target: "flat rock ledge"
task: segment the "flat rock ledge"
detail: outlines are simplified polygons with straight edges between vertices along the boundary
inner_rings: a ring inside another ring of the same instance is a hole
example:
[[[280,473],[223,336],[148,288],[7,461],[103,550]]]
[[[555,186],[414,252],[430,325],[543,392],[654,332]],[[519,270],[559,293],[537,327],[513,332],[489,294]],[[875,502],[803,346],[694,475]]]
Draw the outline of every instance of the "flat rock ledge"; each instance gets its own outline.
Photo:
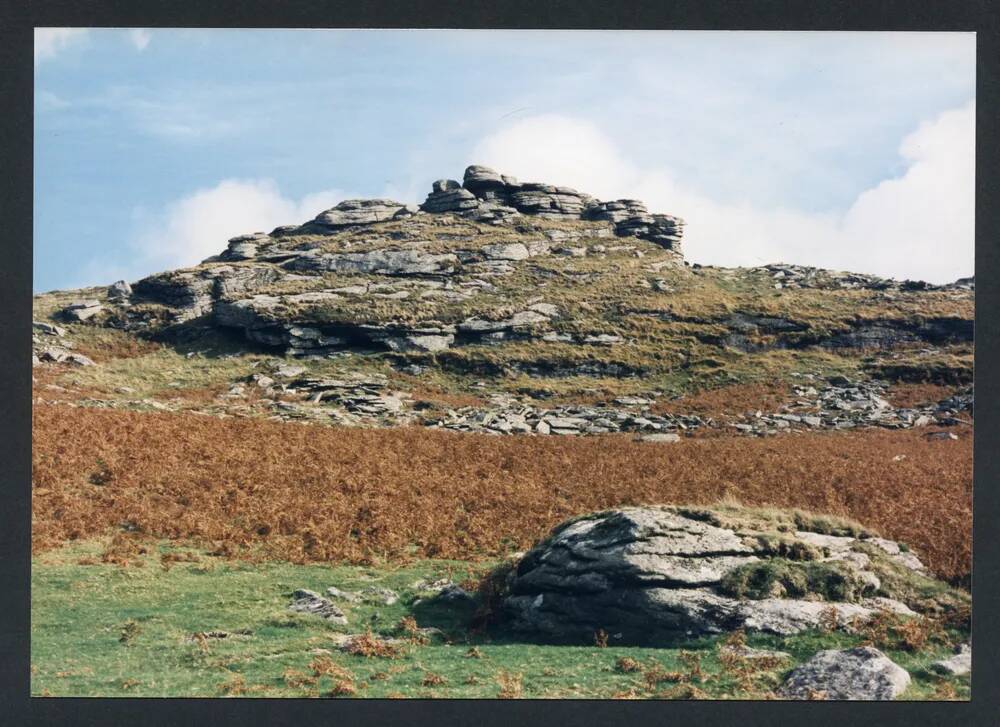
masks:
[[[893,700],[905,691],[910,682],[910,674],[874,647],[858,647],[845,650],[828,650],[819,652],[809,660],[792,671],[777,693],[780,698],[806,700]]]
[[[547,641],[587,642],[601,628],[618,644],[653,644],[693,635],[719,633],[738,629],[788,635],[832,623],[847,629],[853,620],[887,610],[903,616],[916,616],[916,612],[883,587],[878,574],[887,568],[915,579],[928,579],[915,554],[898,560],[899,544],[862,533],[857,537],[807,531],[808,523],[789,518],[774,520],[772,511],[719,512],[670,507],[626,507],[562,523],[518,562],[508,579],[509,594],[503,601],[504,616],[513,630]]]

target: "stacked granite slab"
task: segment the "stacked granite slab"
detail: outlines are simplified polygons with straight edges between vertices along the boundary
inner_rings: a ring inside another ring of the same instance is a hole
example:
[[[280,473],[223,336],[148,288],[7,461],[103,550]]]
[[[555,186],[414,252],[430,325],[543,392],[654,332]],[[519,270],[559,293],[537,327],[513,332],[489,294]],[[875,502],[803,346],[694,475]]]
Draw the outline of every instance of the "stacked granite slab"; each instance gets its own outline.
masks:
[[[616,235],[638,237],[679,253],[684,222],[679,218],[662,214],[650,214],[642,202],[627,199],[605,202],[571,188],[533,182],[521,183],[516,179],[479,164],[466,168],[462,183],[445,179],[434,182],[431,192],[419,209],[428,213],[455,213],[481,221],[502,222],[517,214],[529,215],[558,220],[592,220],[610,222]]]

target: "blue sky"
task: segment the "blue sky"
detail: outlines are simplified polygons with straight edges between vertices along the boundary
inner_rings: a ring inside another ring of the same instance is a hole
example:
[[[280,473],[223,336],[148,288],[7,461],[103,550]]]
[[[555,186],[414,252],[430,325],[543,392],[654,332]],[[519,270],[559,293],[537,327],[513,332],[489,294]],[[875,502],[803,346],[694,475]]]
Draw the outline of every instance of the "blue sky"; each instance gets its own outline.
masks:
[[[419,203],[437,177],[459,178],[469,163],[486,163],[521,178],[570,185],[604,198],[639,197],[655,210],[686,217],[685,253],[692,261],[734,265],[784,261],[940,281],[973,273],[975,35],[967,33],[830,33],[455,31],[306,31],[120,29],[36,29],[35,74],[35,287],[37,291],[130,279],[199,260],[224,248],[228,236],[306,220],[347,196],[388,196]]]

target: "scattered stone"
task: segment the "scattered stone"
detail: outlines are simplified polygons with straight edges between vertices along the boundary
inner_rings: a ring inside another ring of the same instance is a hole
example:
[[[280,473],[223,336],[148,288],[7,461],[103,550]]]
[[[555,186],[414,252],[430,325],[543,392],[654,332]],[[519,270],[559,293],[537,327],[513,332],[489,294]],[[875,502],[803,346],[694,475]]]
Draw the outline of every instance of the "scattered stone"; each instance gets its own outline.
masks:
[[[957,435],[951,432],[938,431],[928,433],[924,436],[929,440],[958,440],[959,438]]]
[[[33,321],[33,328],[43,333],[44,334],[56,336],[61,338],[67,336],[67,330],[59,326],[45,322],[39,321]]]
[[[357,593],[338,589],[337,587],[331,586],[326,589],[326,594],[331,598],[352,603],[359,603],[363,600],[361,595]]]
[[[972,654],[971,645],[967,644],[962,644],[957,647],[953,656],[940,660],[934,662],[930,667],[935,671],[946,675],[959,676],[965,675],[971,673],[972,665]]]
[[[872,647],[857,647],[852,649],[821,651],[805,663],[794,669],[777,692],[780,697],[790,699],[813,699],[819,697],[829,700],[893,700],[905,691],[910,682],[910,676],[908,672],[893,662],[880,651]]]
[[[361,590],[359,594],[365,602],[388,606],[395,604],[399,599],[398,594],[390,589],[377,586],[370,586]]]
[[[521,243],[512,243],[508,244],[501,244],[487,245],[480,249],[487,259],[494,260],[500,260],[519,261],[529,258],[531,255],[527,247]]]
[[[289,610],[318,616],[332,623],[346,625],[348,622],[344,613],[329,600],[320,596],[314,592],[300,588],[292,594],[292,602],[289,606]]]
[[[41,361],[57,363],[65,363],[80,366],[95,366],[95,362],[88,357],[81,354],[72,352],[60,347],[48,347],[43,349],[38,353],[37,358]]]
[[[680,441],[680,437],[678,434],[671,432],[665,433],[656,433],[642,434],[637,437],[638,441],[657,443],[675,443]]]
[[[81,322],[88,320],[102,311],[103,307],[98,300],[83,300],[74,302],[61,311],[63,316],[71,320]]]
[[[468,603],[474,601],[474,596],[456,584],[450,583],[441,589],[436,597],[437,601],[452,603]]]

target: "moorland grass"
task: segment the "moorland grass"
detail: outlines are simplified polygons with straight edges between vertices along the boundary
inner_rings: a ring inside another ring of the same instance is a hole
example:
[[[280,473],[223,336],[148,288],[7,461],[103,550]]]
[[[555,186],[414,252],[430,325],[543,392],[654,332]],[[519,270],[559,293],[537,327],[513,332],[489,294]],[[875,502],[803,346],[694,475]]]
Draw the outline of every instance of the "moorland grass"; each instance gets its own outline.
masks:
[[[474,576],[491,564],[428,560],[395,567],[227,561],[195,549],[154,541],[127,566],[99,562],[109,543],[89,540],[36,556],[32,569],[31,694],[66,696],[415,697],[468,698],[768,698],[788,670],[823,648],[842,648],[862,642],[865,635],[811,632],[791,637],[747,635],[748,646],[788,651],[792,659],[758,669],[722,656],[718,647],[733,636],[692,639],[667,649],[588,644],[573,646],[541,645],[514,638],[499,630],[469,630],[470,606],[428,606],[430,594],[413,588],[417,580]],[[890,641],[879,646],[914,677],[902,699],[969,698],[969,677],[935,677],[929,663],[949,653],[949,643],[968,637],[952,628],[915,651]],[[292,591],[304,587],[322,593],[331,584],[351,591],[375,584],[395,589],[402,598],[395,605],[343,604],[351,626],[332,626],[318,618],[287,611]],[[332,635],[365,632],[405,638],[407,633],[398,623],[409,615],[419,627],[440,627],[445,637],[408,645],[397,658],[353,656],[337,650]],[[212,631],[227,631],[226,639],[213,636]]]

